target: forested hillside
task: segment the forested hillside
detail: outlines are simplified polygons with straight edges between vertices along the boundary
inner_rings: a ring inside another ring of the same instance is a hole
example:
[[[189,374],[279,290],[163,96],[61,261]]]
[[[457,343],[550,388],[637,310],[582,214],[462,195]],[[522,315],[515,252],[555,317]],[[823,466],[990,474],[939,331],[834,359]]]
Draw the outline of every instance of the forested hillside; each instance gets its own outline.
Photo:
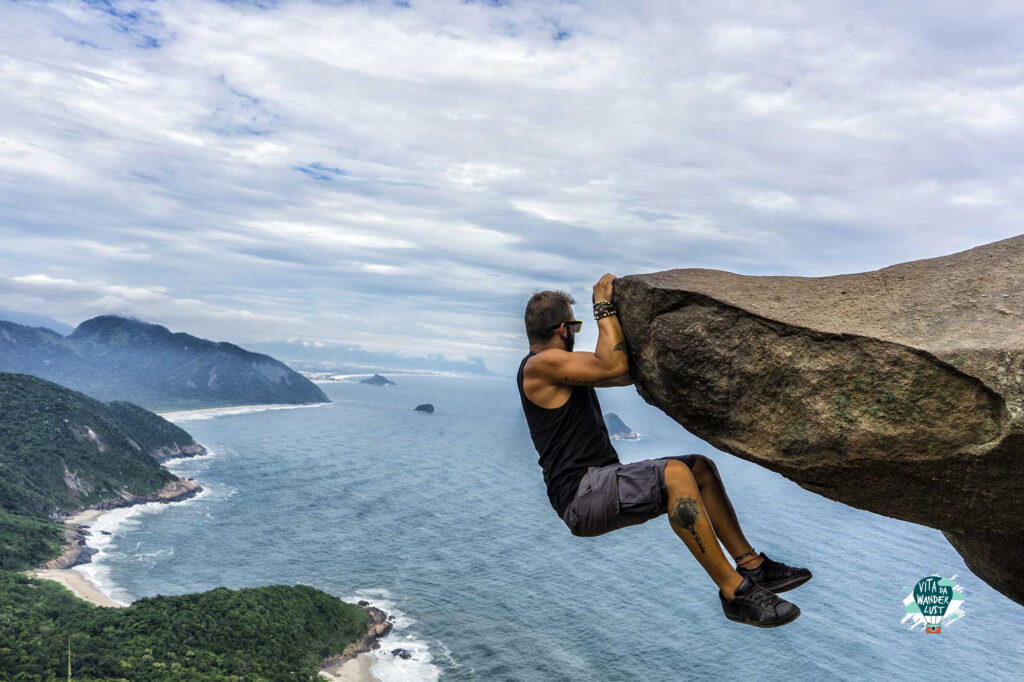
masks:
[[[58,519],[84,507],[122,502],[126,495],[147,495],[178,479],[156,460],[169,452],[202,450],[184,430],[129,402],[107,404],[36,377],[0,373],[0,679],[43,681],[66,679],[68,637],[72,648],[72,678],[76,680],[211,680],[314,680],[321,661],[366,633],[368,616],[363,609],[308,586],[268,586],[235,590],[219,588],[203,593],[142,599],[123,609],[97,607],[76,597],[55,582],[31,578],[16,571],[36,566],[62,553],[65,529]]]

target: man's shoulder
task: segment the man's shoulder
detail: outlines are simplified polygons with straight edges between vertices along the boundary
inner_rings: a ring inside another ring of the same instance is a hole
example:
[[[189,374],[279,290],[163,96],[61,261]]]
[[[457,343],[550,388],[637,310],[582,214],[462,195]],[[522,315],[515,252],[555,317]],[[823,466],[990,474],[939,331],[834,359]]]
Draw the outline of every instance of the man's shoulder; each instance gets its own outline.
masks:
[[[527,365],[541,366],[553,363],[571,354],[571,352],[563,349],[555,348],[551,348],[536,352],[527,358]]]
[[[535,377],[543,376],[549,373],[553,368],[557,367],[559,360],[562,360],[568,353],[566,350],[552,348],[540,351],[528,356],[523,366],[524,375],[529,374]]]

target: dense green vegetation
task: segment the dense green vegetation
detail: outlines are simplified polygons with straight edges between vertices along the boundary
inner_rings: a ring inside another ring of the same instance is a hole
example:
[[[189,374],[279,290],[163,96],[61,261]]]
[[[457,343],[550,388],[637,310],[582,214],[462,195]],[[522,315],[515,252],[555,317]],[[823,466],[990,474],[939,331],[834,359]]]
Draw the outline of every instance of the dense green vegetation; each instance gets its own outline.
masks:
[[[64,536],[61,526],[53,521],[12,514],[0,509],[0,571],[27,569],[42,564],[60,554]]]
[[[113,409],[90,397],[34,377],[0,373],[0,505],[9,512],[47,518],[118,496],[119,491],[142,495],[158,490],[176,477],[154,460],[139,442],[154,446],[159,443],[175,443],[159,440],[164,432],[178,438],[186,445],[194,442],[186,433],[156,415],[144,420],[132,409],[119,405]]]
[[[141,599],[125,609],[95,607],[52,581],[32,579],[17,571],[40,565],[61,553],[64,528],[54,518],[126,491],[140,495],[157,489],[175,477],[152,458],[150,450],[194,443],[185,431],[130,403],[105,403],[32,376],[0,373],[0,680],[50,681],[67,678],[67,637],[71,637],[71,671],[74,680],[204,681],[223,680],[314,680],[321,659],[340,652],[366,631],[368,617],[362,609],[307,586],[270,586],[232,590],[218,588],[204,593]]]
[[[114,316],[102,316],[85,321],[66,337],[47,329],[0,321],[0,371],[31,374],[83,392],[102,400],[127,400],[152,410],[169,410],[246,404],[327,402],[327,398],[315,384],[277,360],[227,343],[217,343],[182,333],[172,333],[164,327]]]
[[[172,445],[183,447],[194,443],[194,439],[185,431],[175,424],[137,405],[122,401],[106,402],[106,407],[129,436],[130,440],[138,445],[145,451],[151,454],[162,448]]]
[[[141,599],[124,609],[97,607],[78,599],[56,583],[31,579],[19,574],[0,572],[0,672],[4,679],[41,680],[67,679],[67,636],[71,637],[73,680],[315,680],[320,660],[339,651],[366,631],[369,618],[361,608],[307,586],[270,586],[232,590],[218,588],[204,593]]]

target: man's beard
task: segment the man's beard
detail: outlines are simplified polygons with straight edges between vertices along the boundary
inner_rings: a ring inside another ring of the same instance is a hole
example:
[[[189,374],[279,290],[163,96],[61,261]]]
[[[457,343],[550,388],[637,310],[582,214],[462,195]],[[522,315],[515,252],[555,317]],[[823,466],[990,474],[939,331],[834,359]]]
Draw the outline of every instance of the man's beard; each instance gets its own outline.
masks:
[[[565,350],[569,352],[573,351],[575,336],[574,332],[570,331],[565,341]]]

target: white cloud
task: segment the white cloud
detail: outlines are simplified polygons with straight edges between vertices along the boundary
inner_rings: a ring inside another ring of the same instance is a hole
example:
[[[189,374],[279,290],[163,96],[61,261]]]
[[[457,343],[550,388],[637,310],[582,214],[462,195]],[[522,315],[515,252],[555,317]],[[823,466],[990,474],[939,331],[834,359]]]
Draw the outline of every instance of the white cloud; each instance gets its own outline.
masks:
[[[175,326],[200,324],[210,329],[212,323],[248,326],[252,331],[264,329],[269,325],[302,324],[299,318],[270,315],[243,309],[235,309],[214,305],[198,299],[175,297],[163,286],[135,287],[107,283],[100,281],[79,281],[38,274],[10,277],[0,274],[0,305],[6,308],[28,310],[24,303],[35,301],[45,302],[46,306],[58,319],[79,321],[95,315],[114,314],[136,317],[147,321]]]
[[[523,302],[535,288],[570,288],[583,300],[600,273],[716,266],[754,274],[836,274],[946,253],[1015,234],[1021,223],[1019,154],[1024,94],[1014,17],[967,8],[911,9],[885,4],[805,3],[520,2],[498,5],[422,0],[405,9],[386,2],[340,4],[287,0],[269,7],[195,0],[112,0],[112,9],[69,0],[5,3],[0,9],[0,214],[2,303],[76,321],[99,311],[130,311],[215,338],[264,340],[289,335],[400,348],[483,350],[493,340],[492,361],[515,345]],[[393,316],[414,317],[426,308],[439,322],[415,333],[394,331]]]
[[[755,192],[746,193],[740,200],[740,201],[757,209],[768,211],[777,211],[788,210],[797,208],[799,204],[795,198],[783,192],[773,191]]]
[[[730,23],[712,25],[709,29],[709,36],[714,49],[730,52],[754,52],[777,46],[785,40],[785,34],[781,31],[768,27]]]

